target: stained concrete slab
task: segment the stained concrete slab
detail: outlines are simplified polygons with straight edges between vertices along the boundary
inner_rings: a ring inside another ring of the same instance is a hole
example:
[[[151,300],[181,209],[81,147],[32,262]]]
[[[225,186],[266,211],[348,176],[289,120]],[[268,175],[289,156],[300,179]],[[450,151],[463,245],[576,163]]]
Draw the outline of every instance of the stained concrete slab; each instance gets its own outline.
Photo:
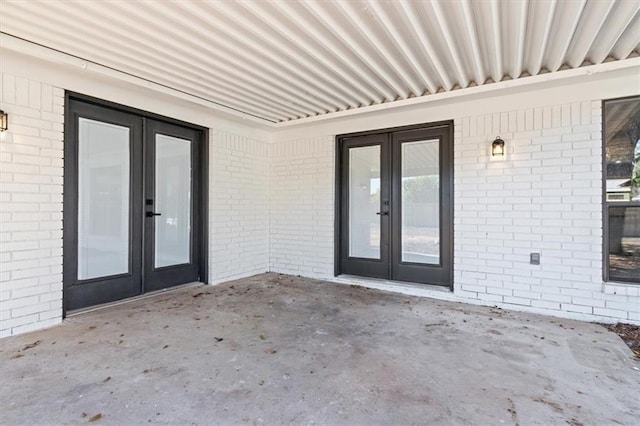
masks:
[[[598,325],[401,295],[276,274],[265,274],[216,286],[197,286],[76,316],[57,327],[0,341],[0,421],[4,424],[238,424],[510,424],[573,425],[640,424],[640,364],[618,336]]]

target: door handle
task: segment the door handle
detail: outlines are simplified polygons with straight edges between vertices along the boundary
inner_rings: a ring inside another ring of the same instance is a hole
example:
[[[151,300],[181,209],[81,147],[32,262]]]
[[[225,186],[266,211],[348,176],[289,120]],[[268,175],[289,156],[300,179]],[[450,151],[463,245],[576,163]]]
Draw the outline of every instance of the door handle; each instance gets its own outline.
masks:
[[[378,212],[375,214],[379,215],[388,216],[389,214],[389,212],[387,211],[383,212]]]
[[[161,213],[147,212],[146,212],[145,216],[148,217],[161,216]]]

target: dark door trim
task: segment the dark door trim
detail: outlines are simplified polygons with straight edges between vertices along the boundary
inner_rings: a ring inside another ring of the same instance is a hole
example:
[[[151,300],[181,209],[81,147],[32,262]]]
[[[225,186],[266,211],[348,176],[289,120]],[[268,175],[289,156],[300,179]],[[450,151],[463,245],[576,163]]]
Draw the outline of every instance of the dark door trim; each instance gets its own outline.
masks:
[[[136,116],[140,123],[135,136],[143,140],[145,131],[145,118],[168,124],[180,126],[200,133],[201,142],[195,155],[199,156],[200,163],[198,179],[200,184],[197,190],[199,205],[193,213],[200,218],[199,241],[200,257],[198,263],[197,280],[208,284],[208,262],[209,172],[209,132],[208,128],[135,108],[70,91],[65,91],[64,147],[63,206],[63,319],[68,311],[76,308],[67,304],[72,287],[77,281],[77,236],[76,232],[78,184],[77,173],[77,148],[73,142],[76,135],[76,118],[73,114],[72,103],[81,103],[86,106],[113,111],[116,116]],[[137,240],[133,234],[135,224],[140,223],[139,229],[143,228],[142,224],[143,206],[142,194],[138,194],[139,207],[131,206],[132,220],[130,240],[131,250],[138,245],[141,250],[138,256],[142,256],[142,235]],[[132,153],[130,161],[134,161],[134,155],[142,161],[143,153],[140,149],[139,153]],[[138,277],[139,288],[138,295],[146,290],[142,286],[142,278]],[[104,116],[95,116],[95,120],[106,121]],[[134,201],[133,186],[130,200]],[[122,297],[129,297],[136,294],[126,294]],[[89,283],[93,280],[85,280]]]
[[[437,280],[427,283],[449,287],[453,292],[453,272],[454,200],[453,196],[454,186],[453,148],[454,142],[453,120],[374,130],[337,135],[335,139],[335,200],[334,223],[334,275],[337,276],[344,273],[353,273],[343,270],[342,260],[346,249],[342,240],[341,236],[346,230],[344,217],[346,209],[341,208],[346,203],[343,178],[344,168],[348,166],[345,156],[345,144],[349,139],[376,135],[388,139],[391,150],[395,149],[392,135],[417,130],[438,133],[442,133],[440,164],[441,175],[446,177],[441,183],[440,199],[441,229],[441,271]],[[393,267],[398,268],[399,262],[390,259],[389,271]],[[418,280],[411,279],[414,273],[408,270],[407,281],[418,282]],[[396,202],[398,196],[394,197],[394,189],[391,188],[390,198]]]

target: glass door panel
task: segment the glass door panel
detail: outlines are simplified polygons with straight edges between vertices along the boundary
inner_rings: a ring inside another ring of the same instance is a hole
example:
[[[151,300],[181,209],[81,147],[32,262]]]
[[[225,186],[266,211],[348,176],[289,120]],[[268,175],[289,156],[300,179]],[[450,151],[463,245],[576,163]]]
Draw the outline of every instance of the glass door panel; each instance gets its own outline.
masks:
[[[391,261],[392,278],[396,280],[449,286],[452,281],[452,240],[453,232],[452,197],[453,189],[452,168],[451,125],[437,125],[437,126],[393,132],[391,136],[392,148],[392,160],[391,165],[393,172],[391,211],[392,216]]]
[[[380,259],[380,240],[381,236],[380,203],[381,190],[380,171],[380,145],[357,147],[349,149],[349,176],[348,180],[349,206],[349,256],[353,257],[373,259]]]
[[[389,182],[388,171],[384,166],[389,154],[386,134],[350,138],[342,143],[340,149],[341,164],[340,169],[340,204],[345,207],[340,211],[340,270],[346,274],[386,278],[389,272],[388,244],[389,236]]]
[[[65,128],[64,160],[63,255],[64,310],[67,311],[138,295],[142,292],[142,158],[142,119],[132,114],[75,99],[69,98]]]
[[[197,281],[200,277],[201,266],[200,225],[202,218],[200,214],[200,187],[202,148],[202,136],[201,132],[174,124],[148,119],[146,123],[145,156],[146,160],[145,177],[145,235],[144,248],[145,292],[158,290],[185,283]]]
[[[154,264],[155,268],[190,263],[191,227],[191,177],[192,173],[191,158],[191,141],[162,134],[157,134],[155,141],[155,208],[159,215],[155,216],[155,249]]]
[[[130,252],[129,248],[130,234],[129,224],[130,210],[130,128],[79,117],[78,124],[78,213],[77,280],[83,280],[128,273],[130,269]]]
[[[407,262],[429,264],[440,264],[440,195],[439,150],[439,140],[430,140],[402,143],[401,150],[401,177],[402,181],[401,192],[401,262]]]

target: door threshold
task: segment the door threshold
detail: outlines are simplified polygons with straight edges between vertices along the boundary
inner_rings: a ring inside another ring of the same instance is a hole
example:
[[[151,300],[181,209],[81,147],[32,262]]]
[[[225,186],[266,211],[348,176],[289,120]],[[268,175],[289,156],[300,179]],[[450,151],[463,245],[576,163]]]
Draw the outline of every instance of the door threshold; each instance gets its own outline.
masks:
[[[453,292],[449,287],[443,286],[399,281],[342,274],[327,280],[329,281],[341,284],[354,285],[380,290],[420,297],[429,297],[446,300],[454,300]]]
[[[129,303],[154,297],[162,294],[166,294],[192,287],[200,286],[205,284],[201,282],[193,282],[189,283],[183,284],[164,289],[163,289],[147,293],[120,300],[84,308],[77,309],[72,311],[67,311],[65,318],[71,318],[79,315],[104,309]]]

